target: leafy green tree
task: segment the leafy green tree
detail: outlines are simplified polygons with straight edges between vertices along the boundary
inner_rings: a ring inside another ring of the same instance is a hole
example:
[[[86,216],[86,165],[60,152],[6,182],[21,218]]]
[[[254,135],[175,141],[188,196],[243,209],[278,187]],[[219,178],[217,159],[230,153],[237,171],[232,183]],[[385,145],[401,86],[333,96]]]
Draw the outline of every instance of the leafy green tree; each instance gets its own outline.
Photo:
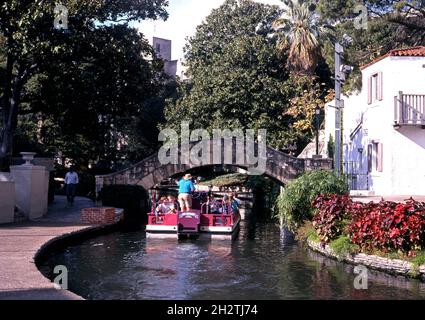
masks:
[[[335,24],[339,24],[353,19],[357,16],[356,12],[356,8],[361,2],[357,0],[319,0],[317,4],[317,11],[320,16],[321,20],[327,23],[331,22]]]
[[[56,63],[42,73],[38,73],[28,83],[24,90],[21,113],[28,112],[28,117],[32,117],[35,128],[39,133],[36,140],[42,145],[44,151],[53,155],[60,151],[64,156],[87,166],[89,160],[94,161],[102,159],[114,163],[126,156],[125,152],[128,146],[138,142],[140,135],[136,134],[136,123],[155,128],[159,120],[152,116],[151,109],[157,109],[148,103],[159,94],[163,85],[162,62],[155,58],[150,62],[142,56],[154,56],[153,50],[147,41],[135,30],[123,25],[98,27],[74,47],[74,55],[71,61],[66,60]],[[145,150],[138,156],[142,157],[155,150]]]
[[[419,0],[365,0],[360,2],[355,0],[319,0],[318,9],[321,16],[331,20],[335,23],[342,23],[353,19],[359,15],[358,6],[363,4],[367,9],[368,20],[379,18],[383,20],[387,23],[393,23],[402,26],[407,35],[413,33],[417,40],[423,41],[424,37],[425,23],[423,18],[425,17],[425,6],[423,1]]]
[[[186,48],[186,62],[191,80],[179,86],[179,98],[171,101],[167,106],[165,114],[167,126],[178,130],[181,121],[192,121],[191,128],[203,128],[209,130],[216,128],[268,129],[268,144],[279,149],[286,150],[295,143],[301,149],[307,142],[311,133],[310,114],[300,109],[301,99],[295,99],[310,91],[311,86],[306,86],[306,78],[298,79],[292,78],[286,66],[287,52],[275,50],[279,39],[271,36],[274,32],[273,23],[281,14],[279,7],[266,5],[247,0],[238,1],[227,0],[221,7],[213,11],[197,29],[196,35],[190,39]],[[316,98],[326,96],[327,88],[313,85],[312,96]]]
[[[356,7],[360,4],[356,1],[326,0],[321,0],[318,5],[318,10],[323,20],[335,25],[335,37],[340,40],[344,34],[350,35],[353,39],[353,43],[348,46],[344,55],[345,63],[355,67],[354,72],[350,77],[344,87],[344,91],[352,91],[362,88],[360,67],[393,49],[409,46],[425,45],[424,20],[424,6],[418,1],[387,1],[375,0],[363,1],[368,11],[363,13],[367,13],[367,28],[356,28],[355,23],[360,13]],[[327,43],[324,47],[324,53],[327,63],[332,70],[334,67],[334,49],[331,43]]]
[[[166,18],[167,14],[164,8],[167,4],[167,0],[131,0],[127,1],[111,0],[106,1],[98,0],[66,0],[61,2],[69,9],[69,30],[55,30],[53,23],[57,18],[54,2],[40,0],[36,1],[29,1],[5,0],[0,5],[0,33],[3,39],[4,51],[4,70],[2,74],[1,115],[2,125],[0,135],[0,160],[4,165],[5,159],[10,156],[14,132],[17,126],[23,90],[29,79],[36,74],[48,69],[54,64],[75,58],[74,48],[81,40],[90,35],[99,23],[136,20],[148,18]]]
[[[263,37],[272,32],[272,23],[280,15],[280,10],[275,6],[268,6],[248,0],[226,0],[221,7],[214,9],[202,24],[197,27],[197,31],[195,36],[190,38],[185,48],[185,63],[188,68],[188,76],[195,77],[204,73],[204,67],[212,65],[221,58],[221,54],[226,50],[227,45],[244,37],[251,38],[262,35]]]
[[[402,27],[403,33],[412,40],[416,41],[417,44],[423,44],[425,39],[425,3],[421,0],[368,0],[364,2],[368,8],[370,13],[376,16],[386,19],[388,22],[396,24]]]

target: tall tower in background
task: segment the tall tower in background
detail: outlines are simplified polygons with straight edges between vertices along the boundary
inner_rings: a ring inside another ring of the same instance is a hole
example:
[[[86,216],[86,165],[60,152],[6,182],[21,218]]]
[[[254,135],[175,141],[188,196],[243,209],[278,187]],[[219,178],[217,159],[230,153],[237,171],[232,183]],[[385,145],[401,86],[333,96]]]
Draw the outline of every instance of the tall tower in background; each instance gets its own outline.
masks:
[[[175,78],[177,73],[177,66],[178,60],[172,60],[171,56],[172,46],[172,41],[170,40],[160,38],[156,37],[153,37],[153,41],[152,45],[158,57],[162,58],[164,61],[164,72],[171,77]]]

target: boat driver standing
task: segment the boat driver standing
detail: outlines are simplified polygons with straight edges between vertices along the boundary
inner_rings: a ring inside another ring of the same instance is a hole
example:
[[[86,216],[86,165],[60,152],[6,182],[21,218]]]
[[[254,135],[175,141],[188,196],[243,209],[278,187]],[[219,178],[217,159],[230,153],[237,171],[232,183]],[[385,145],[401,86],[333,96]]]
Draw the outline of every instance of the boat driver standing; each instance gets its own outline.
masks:
[[[178,199],[181,209],[181,211],[189,211],[191,210],[192,202],[192,197],[191,192],[195,191],[195,187],[193,183],[191,174],[187,174],[178,182],[179,192]]]

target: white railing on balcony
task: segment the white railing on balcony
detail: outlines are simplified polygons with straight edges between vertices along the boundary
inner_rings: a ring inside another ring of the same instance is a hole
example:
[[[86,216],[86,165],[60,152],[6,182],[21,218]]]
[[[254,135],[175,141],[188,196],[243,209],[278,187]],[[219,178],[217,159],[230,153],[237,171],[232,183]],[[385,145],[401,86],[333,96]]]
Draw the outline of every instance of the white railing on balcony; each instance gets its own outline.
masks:
[[[425,126],[425,94],[404,94],[403,92],[399,92],[399,95],[394,98],[394,113],[395,117],[394,121],[396,126]]]

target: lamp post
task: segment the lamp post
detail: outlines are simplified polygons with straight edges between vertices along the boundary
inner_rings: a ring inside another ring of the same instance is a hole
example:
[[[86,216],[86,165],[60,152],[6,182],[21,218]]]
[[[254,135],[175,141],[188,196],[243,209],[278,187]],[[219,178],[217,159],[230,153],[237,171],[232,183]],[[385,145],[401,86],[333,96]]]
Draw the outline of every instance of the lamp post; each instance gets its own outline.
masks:
[[[320,122],[320,118],[321,110],[319,106],[316,106],[315,111],[315,115],[316,133],[316,157],[320,156],[319,155],[319,136]]]
[[[342,42],[342,45],[336,41],[335,46],[335,109],[336,107],[335,116],[335,151],[334,156],[335,172],[338,177],[341,173],[341,139],[342,135],[341,130],[341,110],[343,107],[343,103],[341,99],[341,88],[343,83],[345,79],[345,73],[349,71],[342,68],[341,59],[344,52],[344,46],[347,46],[353,42],[353,40],[349,35],[344,34]]]

